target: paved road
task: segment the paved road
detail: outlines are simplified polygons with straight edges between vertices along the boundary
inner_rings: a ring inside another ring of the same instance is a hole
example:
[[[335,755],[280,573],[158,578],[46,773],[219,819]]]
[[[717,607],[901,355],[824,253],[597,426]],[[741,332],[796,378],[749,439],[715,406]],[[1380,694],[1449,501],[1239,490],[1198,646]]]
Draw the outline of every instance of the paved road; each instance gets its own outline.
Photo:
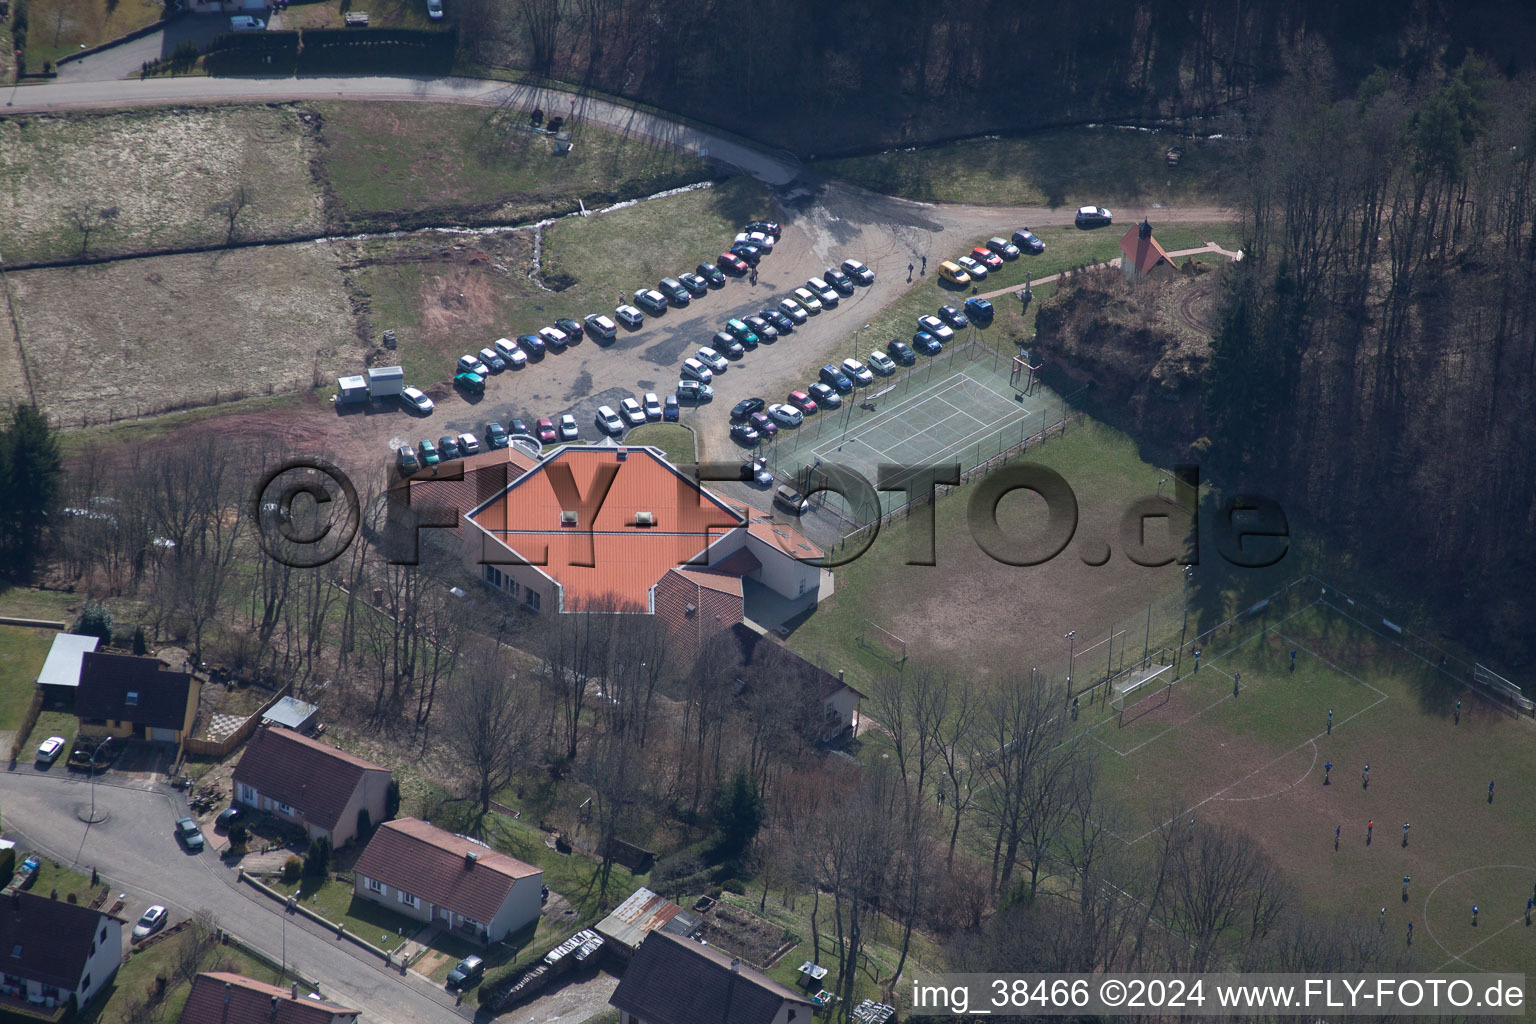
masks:
[[[143,105],[225,102],[257,103],[317,99],[447,102],[509,107],[518,110],[544,109],[550,116],[563,115],[665,143],[728,164],[776,187],[789,183],[799,172],[799,164],[789,153],[773,154],[604,99],[526,85],[455,77],[371,76],[256,78],[215,78],[199,76],[140,80],[66,81],[12,88],[3,113],[108,108]],[[111,67],[110,50],[85,59],[103,62],[97,67]],[[130,71],[147,57],[129,58]]]
[[[138,73],[145,62],[169,57],[180,43],[190,40],[202,48],[216,36],[230,31],[229,14],[185,15],[163,29],[85,57],[58,65],[57,83],[96,82],[119,80]]]
[[[339,941],[301,917],[285,915],[276,904],[235,881],[236,873],[224,867],[210,851],[195,855],[185,853],[171,834],[171,822],[186,810],[183,802],[161,791],[102,783],[95,786],[96,808],[109,816],[88,829],[76,812],[89,809],[92,787],[81,775],[28,772],[0,773],[0,797],[8,833],[20,833],[28,846],[88,873],[93,865],[101,870],[118,890],[129,895],[126,913],[136,916],[149,902],[166,904],[176,921],[204,908],[211,910],[226,929],[259,948],[285,956],[338,1002],[361,1010],[368,1019],[406,1024],[460,1024],[469,1017],[469,1006],[459,1013],[440,989],[416,975],[403,977],[346,940]]]

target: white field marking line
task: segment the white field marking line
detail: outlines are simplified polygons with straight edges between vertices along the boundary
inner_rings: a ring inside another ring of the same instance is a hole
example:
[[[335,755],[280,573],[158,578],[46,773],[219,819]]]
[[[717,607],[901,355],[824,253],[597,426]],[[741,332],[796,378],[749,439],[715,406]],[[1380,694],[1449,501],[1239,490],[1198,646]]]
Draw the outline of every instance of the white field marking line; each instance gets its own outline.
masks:
[[[1464,956],[1471,953],[1477,948],[1492,940],[1510,928],[1522,922],[1525,918],[1521,915],[1492,934],[1465,950],[1463,955],[1451,954],[1451,959],[1437,969],[1435,973],[1441,973],[1451,964],[1458,961],[1477,971],[1484,971],[1484,968],[1465,959]],[[1437,938],[1436,943],[1444,948]]]
[[[1286,643],[1294,645],[1296,649],[1300,650],[1317,659],[1335,671],[1353,680],[1371,691],[1376,693],[1383,699],[1387,699],[1388,695],[1368,682],[1329,660],[1288,635],[1279,631],[1277,622],[1275,631]]]
[[[1508,869],[1526,871],[1536,871],[1536,865],[1521,865],[1499,864],[1475,866],[1445,877],[1427,894],[1423,902],[1425,926],[1431,937],[1451,958],[1434,973],[1440,973],[1453,962],[1460,961],[1477,970],[1482,970],[1449,950],[1436,936],[1428,912],[1429,902],[1441,887],[1452,880],[1475,871]],[[1462,952],[1468,953],[1500,934],[1511,925],[1506,926]],[[1524,919],[1522,915],[1510,924]]]
[[[1288,792],[1298,786],[1312,774],[1316,767],[1319,751],[1314,741],[1308,741],[1313,747],[1313,759],[1307,770],[1291,784],[1282,788],[1260,795],[1248,797],[1219,797],[1222,802],[1241,802],[1266,799]]]
[[[1001,429],[1011,421],[1016,422],[1021,418],[1026,418],[1030,413],[1024,412],[1021,417],[1006,398],[972,378],[962,370],[946,380],[941,380],[938,384],[888,407],[879,415],[860,429],[841,435],[846,439],[862,439],[865,434],[877,431],[886,432],[885,422],[888,417],[897,416],[920,406],[930,399],[943,400],[948,393],[965,386],[967,382],[979,386],[992,393],[1002,403],[1009,407],[1008,413],[986,422],[984,426],[965,436],[969,438],[990,429]],[[959,444],[960,448],[966,447],[968,443]],[[945,417],[937,422],[942,422],[950,417]],[[934,458],[941,457],[947,449]]]
[[[962,386],[957,377],[946,382],[941,380],[940,384],[914,397],[910,397],[878,414],[868,422],[839,436],[842,440],[817,449],[812,449],[814,453],[820,455],[836,450],[841,444],[851,440],[859,441],[872,450],[883,455],[884,451],[863,440],[866,435],[873,433],[889,433],[884,425],[887,417],[915,409],[930,399],[940,397],[950,390]],[[944,422],[942,418],[935,422]]]
[[[971,420],[973,423],[984,424],[989,421],[984,421],[950,402],[943,397],[939,397],[937,400],[951,409],[953,414],[957,414]],[[951,415],[946,417],[942,422],[946,424],[955,416]]]

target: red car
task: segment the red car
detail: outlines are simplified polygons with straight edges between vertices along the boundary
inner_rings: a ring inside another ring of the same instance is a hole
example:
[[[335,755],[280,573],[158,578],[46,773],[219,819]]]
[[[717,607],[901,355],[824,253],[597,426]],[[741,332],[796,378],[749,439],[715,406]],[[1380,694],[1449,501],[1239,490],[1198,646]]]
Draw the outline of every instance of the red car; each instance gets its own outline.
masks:
[[[735,253],[727,252],[721,254],[716,263],[721,269],[739,276],[748,272],[749,267],[746,261]]]
[[[1000,255],[982,246],[977,246],[971,251],[970,255],[990,269],[999,269],[1003,264],[1003,260]]]
[[[763,412],[752,413],[749,422],[759,432],[760,436],[766,439],[775,436],[779,426]]]
[[[557,436],[557,432],[553,419],[549,417],[542,417],[537,420],[536,427],[537,438],[542,442],[551,442],[556,440]]]
[[[787,402],[808,415],[816,412],[818,407],[815,401],[804,391],[797,390],[789,393]]]

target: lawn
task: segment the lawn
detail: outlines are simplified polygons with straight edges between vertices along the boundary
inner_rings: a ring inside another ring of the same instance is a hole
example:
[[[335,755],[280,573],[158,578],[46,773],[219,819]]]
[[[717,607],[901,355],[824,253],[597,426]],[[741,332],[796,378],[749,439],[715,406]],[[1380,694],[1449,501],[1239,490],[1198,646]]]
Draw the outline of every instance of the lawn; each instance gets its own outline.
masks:
[[[1118,202],[1212,201],[1225,188],[1241,157],[1239,144],[1230,140],[1188,140],[1171,134],[1101,127],[1047,130],[1024,138],[990,138],[869,156],[818,161],[814,166],[821,173],[849,180],[872,190],[921,201],[999,205],[1044,206],[1113,205]],[[1165,151],[1176,144],[1184,150],[1178,167],[1168,168]]]
[[[34,618],[72,623],[77,614],[81,598],[77,595],[51,590],[41,590],[19,586],[7,588],[0,584],[0,615],[24,618]]]
[[[64,55],[107,42],[161,19],[165,10],[153,0],[21,0],[27,7],[29,27],[25,55],[28,71],[40,72],[45,61],[55,61]]]
[[[55,631],[11,626],[0,626],[0,730],[14,730],[20,727],[36,691],[35,683],[56,634]]]
[[[58,711],[42,711],[29,737],[18,737],[21,744],[23,758],[34,756],[36,746],[48,737],[57,736],[62,737],[67,741],[57,770],[61,770],[72,746],[78,727],[78,718],[70,713]]]
[[[695,438],[691,430],[676,424],[652,423],[635,428],[627,433],[623,439],[629,444],[653,446],[660,449],[668,461],[677,464],[696,462]]]
[[[40,896],[49,896],[56,890],[58,899],[67,901],[72,894],[78,904],[88,905],[102,889],[110,884],[102,879],[96,887],[92,887],[89,874],[81,874],[40,855],[40,866],[36,877],[28,891]]]
[[[512,223],[576,210],[581,200],[591,209],[709,178],[715,173],[708,163],[671,147],[583,123],[574,127],[571,151],[557,155],[553,137],[524,130],[528,120],[526,111],[477,106],[379,102],[316,104],[323,121],[320,167],[334,203],[333,219],[350,228],[404,219],[414,224],[435,223],[434,216],[478,223]]]
[[[303,905],[330,921],[344,925],[348,932],[387,951],[394,951],[416,932],[425,926],[424,922],[395,913],[379,905],[354,896],[351,882],[340,882],[328,876],[321,881],[307,876],[294,885],[271,879],[267,884],[286,895],[298,894]]]
[[[108,451],[124,447],[152,442],[192,425],[209,419],[255,412],[273,412],[293,409],[305,400],[305,394],[289,394],[265,396],[167,414],[141,421],[132,421],[72,430],[60,437],[60,452],[66,460],[78,457],[89,443]],[[0,608],[6,608],[9,595],[0,596]]]

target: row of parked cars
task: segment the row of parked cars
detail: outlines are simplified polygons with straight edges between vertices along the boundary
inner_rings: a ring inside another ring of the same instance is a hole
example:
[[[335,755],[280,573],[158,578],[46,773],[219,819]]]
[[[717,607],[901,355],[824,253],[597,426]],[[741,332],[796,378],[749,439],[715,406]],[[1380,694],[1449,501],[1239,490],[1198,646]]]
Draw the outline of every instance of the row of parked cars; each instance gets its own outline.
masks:
[[[1015,260],[1024,252],[1035,254],[1044,253],[1045,244],[1027,228],[1021,228],[1013,232],[1011,239],[998,236],[988,239],[985,245],[978,246],[953,260],[942,261],[939,265],[939,273],[942,279],[958,286],[985,280],[989,272],[1001,268],[1004,262]]]

